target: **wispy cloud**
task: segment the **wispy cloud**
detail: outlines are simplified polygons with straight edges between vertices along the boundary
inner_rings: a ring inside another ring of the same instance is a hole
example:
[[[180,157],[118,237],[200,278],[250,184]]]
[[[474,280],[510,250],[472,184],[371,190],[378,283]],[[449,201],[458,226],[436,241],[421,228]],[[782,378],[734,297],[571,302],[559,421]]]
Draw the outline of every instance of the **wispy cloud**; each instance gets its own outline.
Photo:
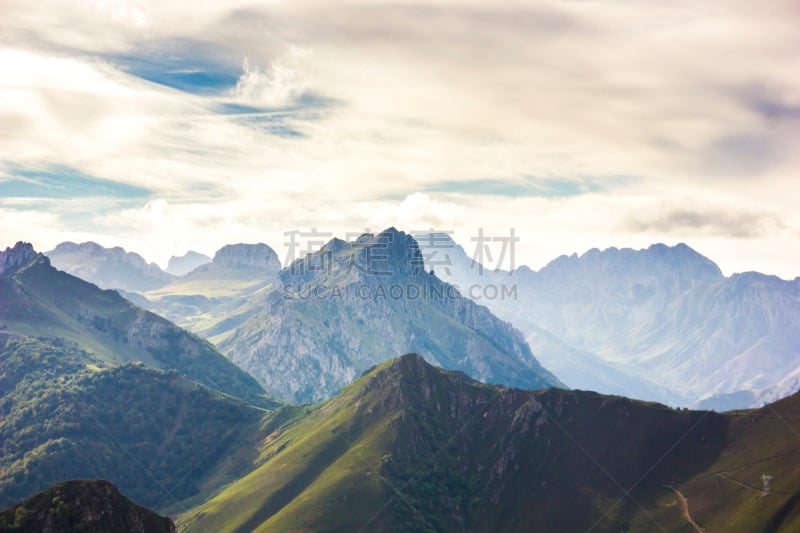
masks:
[[[656,232],[675,235],[708,235],[738,238],[768,238],[787,229],[786,225],[773,213],[766,211],[752,211],[726,208],[717,206],[676,206],[672,205],[634,215],[624,221],[623,229],[639,232]],[[795,237],[800,236],[796,232]]]
[[[20,168],[65,168],[89,180],[122,184],[115,196],[126,197],[125,186],[148,191],[135,206],[126,205],[97,217],[98,239],[122,233],[134,250],[136,241],[159,242],[159,254],[190,241],[199,231],[216,243],[236,231],[279,236],[286,227],[319,226],[345,229],[364,226],[381,211],[407,218],[424,203],[429,214],[418,218],[455,227],[514,224],[530,232],[529,261],[546,251],[567,252],[589,245],[640,246],[675,234],[692,213],[639,216],[640,210],[689,197],[723,211],[764,214],[759,237],[772,270],[788,274],[800,260],[785,251],[799,248],[791,231],[769,231],[769,219],[797,229],[796,169],[800,166],[800,84],[798,6],[793,0],[775,0],[768,10],[749,0],[653,2],[506,2],[499,6],[475,1],[223,2],[78,2],[6,0],[0,24],[0,160]],[[734,258],[748,232],[733,220],[717,225],[697,219],[699,239]],[[167,229],[143,231],[147,203],[162,200],[170,217]],[[60,224],[56,205],[47,217],[51,233],[72,231],[66,212]],[[11,235],[21,207],[4,204],[8,218],[0,221],[0,232]],[[193,214],[204,212],[227,229],[218,231]],[[637,176],[622,185],[602,176]],[[727,222],[740,229],[725,232]]]
[[[459,193],[461,194],[515,197],[534,197],[553,198],[574,196],[605,191],[615,189],[624,184],[636,181],[634,177],[616,176],[611,176],[599,178],[541,178],[528,176],[517,179],[483,179],[467,181],[449,181],[435,182],[426,186],[425,191],[432,192]]]

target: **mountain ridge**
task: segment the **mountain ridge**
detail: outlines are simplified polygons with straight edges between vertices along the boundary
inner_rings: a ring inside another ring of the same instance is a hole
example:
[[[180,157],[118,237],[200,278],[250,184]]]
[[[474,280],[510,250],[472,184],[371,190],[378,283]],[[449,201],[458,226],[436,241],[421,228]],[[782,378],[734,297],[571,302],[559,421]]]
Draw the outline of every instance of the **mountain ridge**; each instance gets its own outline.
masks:
[[[267,389],[286,399],[303,402],[319,400],[339,390],[367,368],[398,353],[418,350],[435,363],[456,370],[463,370],[482,380],[535,388],[562,384],[538,363],[518,331],[492,315],[488,309],[462,297],[455,289],[424,269],[421,255],[413,237],[392,227],[378,234],[364,234],[350,244],[335,239],[317,252],[295,261],[278,274],[280,285],[250,303],[256,311],[237,324],[232,333],[219,341],[218,347],[234,361],[260,379]]]
[[[377,530],[386,531],[565,531],[593,529],[600,531],[686,530],[690,528],[673,487],[688,499],[694,521],[709,530],[754,531],[770,523],[788,531],[799,523],[800,466],[791,458],[800,451],[796,436],[778,417],[793,417],[800,412],[800,396],[795,395],[764,409],[727,414],[670,409],[663,405],[590,392],[553,389],[530,391],[489,386],[459,373],[433,367],[416,354],[408,354],[373,367],[331,400],[293,412],[272,426],[258,467],[201,505],[178,518],[178,523],[189,531]],[[754,483],[765,468],[780,481],[766,499],[741,485]]]
[[[800,365],[793,364],[800,352],[800,283],[758,273],[741,273],[725,277],[715,263],[683,243],[673,246],[658,243],[641,250],[626,248],[591,249],[583,254],[561,255],[537,271],[523,266],[510,272],[476,268],[464,249],[441,236],[422,238],[427,261],[435,262],[438,255],[449,254],[447,268],[437,268],[443,277],[461,286],[503,284],[514,287],[518,298],[481,301],[522,331],[541,360],[570,386],[661,401],[676,405],[724,408],[753,406],[791,391],[789,383]],[[586,368],[594,368],[595,374],[587,374]],[[721,395],[717,404],[712,396]]]

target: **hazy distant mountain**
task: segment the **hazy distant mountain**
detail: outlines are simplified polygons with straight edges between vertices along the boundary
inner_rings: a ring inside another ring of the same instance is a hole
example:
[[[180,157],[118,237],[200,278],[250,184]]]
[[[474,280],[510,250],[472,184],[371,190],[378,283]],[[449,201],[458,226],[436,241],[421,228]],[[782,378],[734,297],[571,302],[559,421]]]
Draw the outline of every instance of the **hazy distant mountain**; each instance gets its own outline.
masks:
[[[255,298],[271,288],[281,268],[280,261],[275,251],[264,243],[252,244],[235,244],[227,245],[218,250],[210,263],[199,266],[186,275],[156,289],[134,294],[126,293],[125,296],[137,304],[163,316],[215,342],[219,341],[237,325],[254,312],[254,306],[245,305],[239,309],[246,300]]]
[[[196,268],[200,266],[211,262],[211,258],[203,254],[191,250],[182,256],[172,256],[169,260],[166,272],[176,276],[182,276],[187,274]]]
[[[105,366],[114,366],[134,362],[158,369],[174,369],[190,379],[225,393],[259,403],[270,400],[264,397],[263,390],[254,379],[216,351],[212,345],[154,314],[137,307],[114,291],[100,289],[94,285],[52,267],[47,256],[36,253],[30,244],[18,243],[0,254],[0,330],[9,335],[43,339],[62,339],[79,347]]]
[[[0,531],[38,532],[43,533],[83,532],[88,533],[118,532],[137,533],[174,533],[177,529],[172,521],[132,502],[122,495],[114,485],[104,480],[72,480],[55,485],[0,513]]]
[[[104,289],[122,289],[128,291],[141,292],[165,285],[174,279],[172,275],[163,271],[154,263],[148,263],[138,254],[126,251],[119,247],[105,248],[94,242],[85,242],[80,244],[65,242],[45,254],[49,257],[54,267],[93,283]]]
[[[800,277],[791,282],[753,272],[725,277],[714,263],[683,244],[671,247],[659,243],[644,250],[619,249],[591,250],[582,255],[561,256],[537,272],[523,266],[512,273],[484,270],[481,275],[463,249],[440,235],[436,239],[420,238],[424,255],[447,253],[451,264],[448,269],[436,267],[437,274],[464,287],[500,284],[516,288],[516,297],[478,300],[525,332],[539,360],[572,387],[616,393],[688,406],[706,397],[705,407],[742,407],[758,405],[796,391],[800,374]],[[719,403],[708,397],[718,395]]]
[[[238,364],[260,380],[270,392],[288,400],[306,402],[322,399],[338,391],[366,369],[399,353],[413,351],[446,368],[461,370],[482,381],[531,388],[560,385],[559,381],[539,365],[519,332],[494,316],[487,308],[477,305],[434,276],[424,271],[418,248],[412,237],[391,228],[378,235],[366,234],[353,243],[333,239],[319,251],[282,270],[275,288],[247,301],[236,316],[243,318],[218,344],[219,348]]]
[[[800,464],[796,459],[800,446],[796,433],[784,421],[800,417],[800,396],[794,396],[760,410],[727,414],[670,409],[661,405],[586,392],[558,390],[528,391],[487,386],[460,374],[431,367],[419,356],[407,355],[374,368],[330,401],[310,408],[286,407],[273,418],[261,453],[263,460],[247,475],[177,520],[185,531],[469,531],[476,532],[587,531],[797,531],[800,525]],[[766,492],[763,473],[771,475]]]

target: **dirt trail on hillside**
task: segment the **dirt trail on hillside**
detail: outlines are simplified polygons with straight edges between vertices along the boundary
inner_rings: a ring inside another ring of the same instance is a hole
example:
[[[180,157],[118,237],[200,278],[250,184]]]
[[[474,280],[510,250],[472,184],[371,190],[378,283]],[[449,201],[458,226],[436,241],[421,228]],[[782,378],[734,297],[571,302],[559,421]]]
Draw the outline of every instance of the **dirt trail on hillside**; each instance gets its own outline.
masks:
[[[684,495],[678,489],[674,487],[668,486],[668,488],[674,492],[678,497],[681,504],[682,513],[687,522],[694,528],[697,533],[704,533],[705,530],[702,528],[694,521],[689,512],[688,501]]]

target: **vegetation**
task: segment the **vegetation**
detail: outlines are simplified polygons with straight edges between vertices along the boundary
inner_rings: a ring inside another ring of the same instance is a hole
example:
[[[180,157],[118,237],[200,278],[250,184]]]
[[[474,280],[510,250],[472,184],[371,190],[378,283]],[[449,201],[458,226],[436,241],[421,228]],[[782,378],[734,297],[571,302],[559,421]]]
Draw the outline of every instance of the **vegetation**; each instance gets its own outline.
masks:
[[[0,293],[4,294],[0,306],[0,323],[7,334],[37,338],[58,338],[78,346],[95,360],[109,366],[140,362],[150,367],[176,371],[186,378],[222,392],[266,408],[276,407],[279,403],[266,395],[256,380],[216,351],[211,344],[185,331],[164,319],[137,307],[114,291],[104,291],[91,284],[53,268],[42,257],[8,276],[0,276]]]
[[[0,513],[0,532],[17,533],[107,533],[121,531],[132,533],[171,533],[175,531],[175,526],[169,518],[163,517],[133,503],[123,496],[111,483],[101,480],[76,480],[58,484]]]
[[[227,453],[233,453],[242,436],[254,432],[263,414],[261,410],[182,378],[177,372],[156,370],[133,364],[110,368],[78,348],[65,343],[6,337],[0,340],[0,385],[5,393],[0,400],[0,504],[7,505],[61,480],[80,477],[103,477],[111,480],[137,501],[152,507],[172,505],[196,494],[213,466]]]
[[[341,531],[565,531],[593,529],[597,531],[695,531],[689,519],[710,531],[795,531],[800,525],[800,473],[797,461],[800,443],[785,421],[800,417],[800,395],[759,410],[729,414],[676,410],[661,405],[578,391],[525,391],[487,386],[462,375],[429,367],[420,357],[410,355],[375,367],[333,399],[317,406],[284,408],[263,423],[269,435],[261,446],[260,466],[178,520],[188,531]],[[772,493],[762,496],[760,476],[765,469],[774,476]],[[686,513],[679,498],[686,497]]]

